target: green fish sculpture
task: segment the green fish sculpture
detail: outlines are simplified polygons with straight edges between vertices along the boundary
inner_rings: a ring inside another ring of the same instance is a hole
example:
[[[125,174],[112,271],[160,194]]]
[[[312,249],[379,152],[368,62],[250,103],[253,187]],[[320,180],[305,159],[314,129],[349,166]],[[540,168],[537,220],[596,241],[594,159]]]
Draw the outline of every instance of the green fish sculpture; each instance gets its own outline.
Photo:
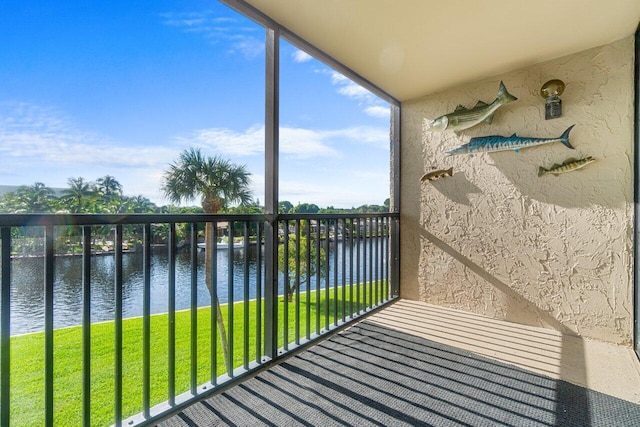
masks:
[[[487,104],[479,100],[475,107],[468,109],[460,104],[453,113],[447,114],[430,121],[426,125],[426,129],[430,131],[438,131],[453,130],[457,135],[461,131],[472,127],[482,122],[489,124],[492,122],[493,115],[497,109],[503,105],[517,100],[517,98],[508,92],[503,82],[501,81],[497,97],[491,104]]]
[[[557,142],[560,142],[568,148],[574,149],[569,140],[569,134],[575,125],[571,125],[560,137],[550,138],[520,137],[515,134],[508,137],[497,135],[471,138],[469,143],[463,145],[451,150],[447,151],[448,155],[473,154],[477,153],[488,152],[506,151],[511,150],[519,153],[519,149]]]
[[[571,158],[566,160],[561,164],[554,164],[551,168],[547,169],[543,167],[539,167],[538,177],[539,177],[551,174],[558,175],[564,173],[570,172],[584,167],[596,161],[593,157],[589,156],[581,159],[577,159]]]
[[[421,179],[422,182],[427,181],[433,181],[433,180],[447,176],[452,176],[453,174],[453,167],[450,168],[445,170],[445,169],[436,170],[436,171],[429,172],[423,175]]]

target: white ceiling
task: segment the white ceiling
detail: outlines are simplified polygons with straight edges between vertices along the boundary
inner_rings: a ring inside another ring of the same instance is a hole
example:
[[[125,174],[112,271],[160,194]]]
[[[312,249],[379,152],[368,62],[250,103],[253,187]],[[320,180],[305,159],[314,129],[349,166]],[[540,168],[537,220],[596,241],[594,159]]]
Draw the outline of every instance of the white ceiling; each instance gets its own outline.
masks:
[[[605,44],[634,34],[640,20],[640,0],[360,0],[245,0],[291,31],[334,58],[401,101],[444,90],[448,88]]]

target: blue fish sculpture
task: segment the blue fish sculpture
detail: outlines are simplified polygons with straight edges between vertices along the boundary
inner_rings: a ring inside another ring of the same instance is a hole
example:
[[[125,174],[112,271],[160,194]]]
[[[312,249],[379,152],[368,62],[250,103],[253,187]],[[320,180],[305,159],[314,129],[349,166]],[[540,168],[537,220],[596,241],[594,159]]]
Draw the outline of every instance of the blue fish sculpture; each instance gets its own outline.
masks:
[[[515,133],[508,137],[496,135],[471,138],[470,142],[447,152],[448,155],[473,154],[478,153],[504,151],[512,150],[516,152],[524,148],[557,142],[564,144],[567,148],[574,149],[569,140],[569,134],[575,125],[571,125],[560,137],[550,138],[518,137]]]

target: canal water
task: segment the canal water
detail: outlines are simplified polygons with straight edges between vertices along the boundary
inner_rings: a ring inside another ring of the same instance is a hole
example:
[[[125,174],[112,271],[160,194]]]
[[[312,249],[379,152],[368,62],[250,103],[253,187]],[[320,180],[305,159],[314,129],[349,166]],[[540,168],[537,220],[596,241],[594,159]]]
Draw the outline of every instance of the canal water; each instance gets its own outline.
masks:
[[[12,260],[11,301],[11,335],[44,330],[44,258],[16,258]],[[82,256],[63,256],[54,258],[54,328],[58,328],[82,324]],[[92,256],[91,265],[91,323],[114,320],[114,297],[115,267],[113,255]],[[123,258],[123,314],[125,318],[143,315],[143,257],[141,253],[124,253]],[[168,290],[169,262],[166,248],[152,248],[151,265],[151,314],[168,312],[169,294]],[[248,257],[249,273],[249,295],[252,299],[256,297],[258,247],[252,246],[248,250],[238,249],[233,251],[232,260],[234,301],[244,299],[245,257]],[[189,251],[179,251],[176,260],[176,310],[189,309],[191,302],[191,271]],[[334,269],[338,269],[338,284],[342,284],[342,250],[346,251],[347,264],[345,270],[348,282],[351,272],[349,261],[353,250],[353,273],[354,281],[356,276],[355,267],[358,248],[340,244],[329,247],[329,285],[334,286]],[[221,303],[228,303],[229,250],[217,250],[218,276],[218,296]],[[205,255],[203,251],[198,253],[198,265],[197,306],[210,306],[210,293],[206,286],[204,273]],[[375,246],[380,239],[374,238],[360,241],[360,276],[369,275],[368,261],[375,256]],[[383,264],[382,247],[378,249],[380,271]],[[315,276],[310,279],[311,288],[315,290]],[[334,266],[335,250],[338,256],[338,263]],[[320,283],[324,288],[326,279],[322,278]],[[264,264],[261,273],[264,278]]]

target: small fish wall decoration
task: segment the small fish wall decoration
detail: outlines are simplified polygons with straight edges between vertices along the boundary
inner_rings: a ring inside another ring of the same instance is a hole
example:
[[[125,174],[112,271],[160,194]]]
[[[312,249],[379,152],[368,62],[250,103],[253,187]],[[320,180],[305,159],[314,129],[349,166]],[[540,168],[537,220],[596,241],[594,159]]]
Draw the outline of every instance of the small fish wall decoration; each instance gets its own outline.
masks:
[[[447,151],[448,155],[472,154],[486,152],[492,152],[513,150],[517,152],[521,149],[546,144],[557,142],[564,144],[567,148],[574,149],[569,140],[569,134],[575,125],[571,125],[560,137],[553,138],[518,137],[515,133],[508,137],[497,135],[471,138],[470,142],[451,150]]]
[[[493,115],[497,109],[503,105],[518,100],[515,96],[509,94],[503,82],[501,81],[496,99],[490,105],[480,101],[472,108],[468,109],[461,105],[458,106],[455,111],[432,120],[427,123],[427,130],[432,131],[438,131],[453,130],[457,135],[461,131],[472,127],[482,122],[489,124],[492,122]]]
[[[596,161],[593,157],[589,156],[581,159],[570,158],[566,160],[561,164],[554,164],[551,168],[547,169],[543,167],[539,167],[538,175],[539,177],[551,174],[557,175],[577,170],[582,168]]]
[[[432,181],[439,178],[447,176],[452,176],[453,174],[453,167],[450,168],[445,170],[443,169],[438,170],[426,173],[426,174],[422,176],[421,181],[421,182],[428,181]]]

